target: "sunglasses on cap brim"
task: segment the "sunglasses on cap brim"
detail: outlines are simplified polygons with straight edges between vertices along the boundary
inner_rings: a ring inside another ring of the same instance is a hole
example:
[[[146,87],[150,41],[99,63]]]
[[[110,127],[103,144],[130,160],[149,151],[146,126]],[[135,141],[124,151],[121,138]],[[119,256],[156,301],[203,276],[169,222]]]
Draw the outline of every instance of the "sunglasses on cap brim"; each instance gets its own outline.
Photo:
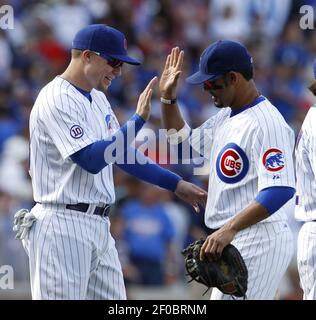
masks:
[[[113,68],[118,68],[122,66],[124,62],[118,59],[113,58],[106,56],[103,55],[103,56],[107,61],[108,65],[109,65]],[[94,53],[98,55],[99,56],[100,56],[102,55],[98,52],[92,51]]]
[[[203,87],[205,91],[215,90],[219,90],[224,88],[224,86],[223,85],[219,85],[215,84],[215,81],[217,80],[212,81],[210,80],[206,80],[205,82],[204,80]]]

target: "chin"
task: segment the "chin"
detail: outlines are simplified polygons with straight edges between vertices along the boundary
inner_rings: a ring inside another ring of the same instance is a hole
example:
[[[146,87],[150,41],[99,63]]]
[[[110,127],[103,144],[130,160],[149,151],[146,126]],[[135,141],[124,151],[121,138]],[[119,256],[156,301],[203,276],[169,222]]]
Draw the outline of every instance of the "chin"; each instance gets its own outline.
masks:
[[[228,107],[221,103],[219,104],[214,104],[216,108],[223,108]]]
[[[102,83],[103,84],[99,84],[96,89],[103,92],[107,92],[107,91],[109,87],[109,85],[106,85]]]

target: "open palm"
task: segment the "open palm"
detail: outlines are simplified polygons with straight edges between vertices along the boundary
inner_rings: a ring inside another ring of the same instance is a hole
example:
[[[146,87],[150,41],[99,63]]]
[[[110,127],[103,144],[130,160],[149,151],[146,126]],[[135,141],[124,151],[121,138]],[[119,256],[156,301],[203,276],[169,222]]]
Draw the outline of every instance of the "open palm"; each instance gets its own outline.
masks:
[[[168,98],[176,98],[176,90],[178,79],[181,73],[183,61],[184,52],[177,47],[175,47],[167,57],[165,65],[163,72],[161,76],[159,85],[160,91],[163,97]]]

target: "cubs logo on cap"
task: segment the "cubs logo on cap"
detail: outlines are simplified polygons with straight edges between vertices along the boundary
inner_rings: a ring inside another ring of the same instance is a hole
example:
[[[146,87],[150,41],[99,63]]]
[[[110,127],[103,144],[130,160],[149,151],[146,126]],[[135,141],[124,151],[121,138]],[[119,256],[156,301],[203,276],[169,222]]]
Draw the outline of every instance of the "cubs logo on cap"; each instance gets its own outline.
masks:
[[[279,171],[283,169],[285,165],[283,152],[279,149],[275,148],[269,148],[264,154],[262,160],[264,167],[269,171],[274,172]]]
[[[231,184],[236,183],[240,181],[244,178],[247,173],[249,169],[249,161],[245,153],[237,144],[233,143],[229,143],[221,150],[217,158],[216,163],[216,171],[218,176],[223,182]]]

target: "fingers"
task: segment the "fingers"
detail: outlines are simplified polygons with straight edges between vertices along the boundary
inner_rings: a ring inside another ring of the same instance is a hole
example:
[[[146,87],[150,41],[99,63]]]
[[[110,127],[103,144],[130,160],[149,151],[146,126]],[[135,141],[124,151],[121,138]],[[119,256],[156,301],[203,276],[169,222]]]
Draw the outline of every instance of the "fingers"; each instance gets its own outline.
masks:
[[[175,61],[176,57],[175,56],[177,47],[176,47],[172,49],[171,54],[171,58],[170,65],[173,67],[175,65]]]
[[[198,214],[200,211],[200,206],[204,208],[206,204],[207,198],[207,192],[191,183],[182,180],[177,186],[177,188],[175,191],[176,195],[191,205]]]
[[[204,260],[205,256],[206,256],[206,252],[208,249],[208,245],[209,245],[208,241],[208,237],[203,244],[200,251],[200,260]]]
[[[148,90],[147,95],[148,98],[151,99],[153,91],[153,87],[155,86],[158,81],[158,77],[156,75],[148,84],[145,90]]]
[[[146,95],[145,99],[145,103],[149,108],[149,103],[151,99],[153,91],[152,89],[149,89]]]
[[[150,80],[146,87],[141,94],[140,97],[144,97],[146,99],[148,95],[150,90],[152,90],[154,86],[157,82],[157,76],[156,76]]]
[[[178,57],[176,64],[176,66],[175,66],[177,70],[182,70],[183,61],[184,57],[184,52],[182,49]]]
[[[197,213],[201,212],[200,211],[199,205],[195,203],[192,204],[192,205],[194,209],[196,212]]]
[[[204,208],[205,208],[207,200],[207,197],[208,195],[206,191],[202,189],[195,185],[193,185],[195,189],[196,194],[195,195],[196,201]]]
[[[214,239],[212,238],[207,238],[201,248],[200,255],[200,259],[203,260],[206,258],[210,261],[214,261],[220,258],[221,255],[223,250],[222,246]]]
[[[182,66],[184,53],[182,50],[181,53],[179,47],[174,47],[171,52],[170,62],[170,66],[177,68],[177,70],[180,70]]]
[[[171,56],[172,55],[168,54],[165,65],[165,70],[169,68],[170,66]]]
[[[146,87],[144,91],[145,92],[153,88],[156,83],[157,83],[158,77],[156,76],[153,78],[152,78]]]
[[[157,79],[158,79],[156,75],[154,78],[150,80],[150,81],[144,90],[141,95],[143,95],[146,103],[147,101],[148,103],[148,99],[151,99],[153,88],[156,83],[157,83]]]
[[[153,86],[157,83],[157,79],[159,79],[155,76],[148,84],[144,90],[140,95],[137,106],[136,113],[137,113],[147,121],[150,115],[151,105],[152,104],[150,104],[153,92]]]
[[[203,198],[199,198],[198,200],[198,204],[203,208],[207,207],[206,206],[206,200]]]

